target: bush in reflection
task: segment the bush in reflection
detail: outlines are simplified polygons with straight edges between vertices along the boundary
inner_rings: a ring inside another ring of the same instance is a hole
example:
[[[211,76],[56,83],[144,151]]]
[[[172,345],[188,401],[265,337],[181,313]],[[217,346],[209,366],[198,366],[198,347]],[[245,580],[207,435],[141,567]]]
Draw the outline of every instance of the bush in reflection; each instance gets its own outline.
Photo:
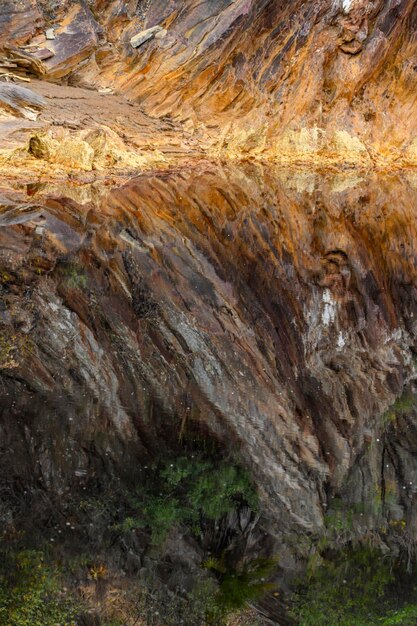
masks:
[[[243,608],[250,601],[255,601],[277,587],[272,583],[268,582],[268,578],[276,567],[277,560],[261,558],[254,559],[236,568],[230,568],[224,559],[211,558],[204,563],[205,567],[215,573],[219,583],[219,587],[207,607],[206,617],[209,624],[223,624],[228,616]]]
[[[293,599],[292,615],[300,626],[373,626],[379,624],[385,626],[414,626],[417,622],[417,603],[413,602],[416,590],[414,577],[406,573],[404,564],[398,559],[367,542],[355,546],[351,544],[340,549],[325,549],[311,560],[307,576],[299,585]]]
[[[75,616],[78,608],[75,599],[62,591],[63,587],[60,573],[57,567],[47,563],[43,553],[39,551],[24,551],[17,553],[1,552],[0,589],[0,626],[54,626],[58,625],[65,626],[75,624]]]
[[[254,612],[250,614],[249,621],[246,611],[248,602],[255,601],[273,586],[265,581],[277,563],[273,560],[261,559],[254,559],[236,568],[231,568],[221,559],[211,559],[206,564],[206,572],[212,572],[215,576],[205,575],[203,571],[197,573],[193,589],[187,594],[174,593],[168,596],[163,588],[143,588],[135,603],[135,615],[139,615],[147,626],[241,626],[266,626],[266,622]]]
[[[184,450],[179,455],[143,468],[131,488],[110,484],[99,492],[93,484],[80,499],[76,494],[61,503],[65,511],[57,523],[49,521],[50,531],[56,538],[47,540],[43,531],[31,536],[18,534],[13,542],[5,536],[0,550],[5,569],[1,567],[0,626],[44,626],[82,624],[76,616],[93,611],[102,626],[118,626],[138,622],[152,626],[200,626],[204,624],[223,625],[269,589],[268,577],[276,562],[255,558],[259,551],[246,555],[246,541],[249,536],[253,546],[253,532],[259,519],[257,494],[248,472],[232,457],[222,458],[219,454]],[[171,561],[172,546],[182,537],[186,538],[182,551],[190,548],[194,564],[189,567]],[[137,546],[128,566],[132,568],[127,589],[120,580],[120,563],[127,567],[127,557],[132,554],[129,546]],[[113,592],[120,598],[120,607],[112,606]],[[170,584],[162,572],[168,563]],[[36,546],[36,551],[25,551],[25,545]],[[255,617],[250,626],[263,623]],[[59,533],[66,542],[59,545]],[[184,572],[188,584],[182,584]],[[98,601],[96,594],[104,590]]]
[[[265,580],[275,565],[275,560],[255,559],[236,569],[230,568],[224,559],[213,559],[205,562],[205,568],[215,573],[215,578],[198,575],[192,592],[187,595],[172,594],[167,598],[166,591],[133,586],[131,601],[123,601],[123,619],[116,618],[92,619],[91,624],[103,626],[123,626],[136,622],[154,626],[178,626],[197,626],[205,624],[220,626],[228,623],[231,615],[237,615],[249,600],[255,600],[272,587]],[[91,623],[83,621],[89,613],[87,603],[70,592],[65,585],[65,566],[59,566],[46,556],[48,551],[24,551],[17,553],[2,553],[0,580],[0,626],[77,626]],[[106,575],[100,568],[90,568],[90,576],[94,580]],[[250,626],[262,626],[263,622],[254,618]]]
[[[216,520],[231,512],[241,503],[246,502],[252,510],[256,510],[258,505],[256,492],[248,474],[242,467],[235,463],[222,460],[217,462],[195,455],[173,459],[167,462],[159,463],[148,470],[141,485],[133,496],[129,494],[128,499],[136,514],[126,518],[121,527],[124,531],[136,528],[149,528],[152,534],[152,544],[157,545],[162,543],[171,529],[176,526],[183,525],[198,535],[201,530],[201,524],[204,519]]]

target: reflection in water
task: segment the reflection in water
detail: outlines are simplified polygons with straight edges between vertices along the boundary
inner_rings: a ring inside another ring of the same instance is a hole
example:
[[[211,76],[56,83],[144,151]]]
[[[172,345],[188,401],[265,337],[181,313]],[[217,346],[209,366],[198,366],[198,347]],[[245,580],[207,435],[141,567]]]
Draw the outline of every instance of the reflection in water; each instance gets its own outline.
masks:
[[[408,599],[414,583],[417,440],[414,395],[416,328],[416,264],[415,187],[413,177],[362,178],[352,174],[327,176],[247,165],[241,168],[203,169],[142,176],[119,188],[35,186],[0,190],[0,277],[1,457],[3,482],[0,513],[11,566],[29,577],[40,551],[63,564],[59,575],[83,593],[82,605],[71,608],[78,616],[94,604],[104,623],[188,624],[221,623],[250,603],[256,612],[242,615],[236,623],[261,624],[263,614],[278,623],[333,624],[362,624],[415,623],[415,608]],[[48,564],[47,581],[58,575]],[[312,574],[306,587],[302,578],[307,569]],[[15,563],[29,547],[24,564]]]

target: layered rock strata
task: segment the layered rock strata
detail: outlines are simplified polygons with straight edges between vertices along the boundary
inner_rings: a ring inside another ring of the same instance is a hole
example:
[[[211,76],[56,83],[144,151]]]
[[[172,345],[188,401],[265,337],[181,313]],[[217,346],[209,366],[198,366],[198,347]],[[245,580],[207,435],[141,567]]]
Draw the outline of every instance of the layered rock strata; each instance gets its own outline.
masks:
[[[357,0],[350,2],[280,2],[243,0],[199,3],[192,1],[148,2],[130,3],[123,0],[63,3],[23,1],[18,3],[6,3],[1,11],[2,45],[7,58],[21,70],[49,81],[66,82],[91,89],[118,92],[136,103],[129,116],[133,118],[142,111],[160,120],[167,116],[178,123],[179,138],[183,131],[211,158],[268,158],[279,162],[387,168],[416,165],[416,98],[415,94],[416,10],[413,0]],[[132,41],[142,42],[138,47],[132,46]],[[100,105],[97,101],[96,110],[99,117]],[[164,134],[163,123],[157,131]]]

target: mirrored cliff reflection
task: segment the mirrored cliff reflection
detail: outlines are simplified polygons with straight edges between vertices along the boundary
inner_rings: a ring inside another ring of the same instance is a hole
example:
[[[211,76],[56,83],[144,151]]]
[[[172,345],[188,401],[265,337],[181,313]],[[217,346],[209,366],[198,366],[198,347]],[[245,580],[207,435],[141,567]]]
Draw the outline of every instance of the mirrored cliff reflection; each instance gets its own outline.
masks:
[[[241,167],[201,165],[194,170],[142,176],[119,186],[32,185],[0,189],[0,435],[2,548],[12,571],[24,553],[29,574],[37,561],[59,563],[59,575],[76,599],[69,610],[77,624],[264,624],[337,624],[368,624],[414,624],[417,610],[411,599],[416,552],[417,420],[414,394],[416,335],[417,174],[361,176],[352,172],[324,175],[248,164]]]

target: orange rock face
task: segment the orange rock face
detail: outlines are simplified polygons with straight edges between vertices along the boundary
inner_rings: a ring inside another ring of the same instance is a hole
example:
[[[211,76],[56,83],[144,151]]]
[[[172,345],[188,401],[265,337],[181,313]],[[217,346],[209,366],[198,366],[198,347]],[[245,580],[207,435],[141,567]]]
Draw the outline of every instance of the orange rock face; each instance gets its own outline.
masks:
[[[103,67],[101,75],[135,97],[153,115],[168,115],[187,120],[197,133],[201,125],[216,147],[230,154],[263,155],[278,159],[327,160],[382,164],[399,156],[413,160],[408,146],[415,130],[415,71],[412,60],[416,55],[415,4],[409,0],[398,2],[299,2],[281,3],[243,1],[238,2],[204,3],[167,3],[161,14],[159,3],[152,3],[143,21],[143,27],[159,24],[168,30],[164,40],[148,42],[137,52],[131,50],[122,42],[139,19],[134,17],[128,25],[121,21],[119,39],[113,42],[113,52]],[[111,4],[114,13],[120,3]]]
[[[0,517],[17,536],[35,526],[39,535],[59,544],[65,517],[78,520],[79,529],[63,548],[116,546],[118,570],[143,572],[155,556],[150,527],[126,528],[114,495],[140,486],[147,463],[170,454],[189,454],[202,441],[227,458],[240,458],[257,485],[263,516],[239,493],[230,512],[215,520],[195,517],[192,532],[175,523],[156,577],[177,594],[176,566],[191,579],[205,567],[207,556],[242,558],[279,553],[278,580],[285,586],[318,550],[319,536],[327,538],[328,509],[340,502],[355,522],[335,539],[335,548],[377,539],[385,554],[415,558],[417,541],[417,428],[415,395],[417,375],[417,229],[415,213],[417,186],[417,6],[414,0],[36,0],[0,1],[0,75],[7,81],[26,81],[24,86],[0,82],[0,471],[9,479],[0,492]],[[269,596],[266,614],[281,624],[292,624],[282,600]],[[91,513],[87,493],[100,502],[99,514]],[[101,506],[110,492],[111,507]]]
[[[244,158],[253,157],[292,162],[388,167],[417,164],[415,75],[417,11],[413,0],[356,0],[305,2],[295,0],[287,3],[249,0],[212,2],[181,1],[137,3],[97,0],[95,4],[71,3],[70,7],[60,4],[44,12],[43,25],[33,3],[22,4],[21,10],[6,8],[0,16],[5,26],[2,42],[15,45],[35,34],[43,56],[47,47],[54,55],[43,61],[46,81],[65,78],[73,84],[116,91],[137,102],[144,111],[154,117],[168,116],[179,121],[210,157]],[[54,27],[55,40],[46,41],[39,28]],[[150,31],[138,48],[131,46],[132,37],[142,41],[141,33]]]

